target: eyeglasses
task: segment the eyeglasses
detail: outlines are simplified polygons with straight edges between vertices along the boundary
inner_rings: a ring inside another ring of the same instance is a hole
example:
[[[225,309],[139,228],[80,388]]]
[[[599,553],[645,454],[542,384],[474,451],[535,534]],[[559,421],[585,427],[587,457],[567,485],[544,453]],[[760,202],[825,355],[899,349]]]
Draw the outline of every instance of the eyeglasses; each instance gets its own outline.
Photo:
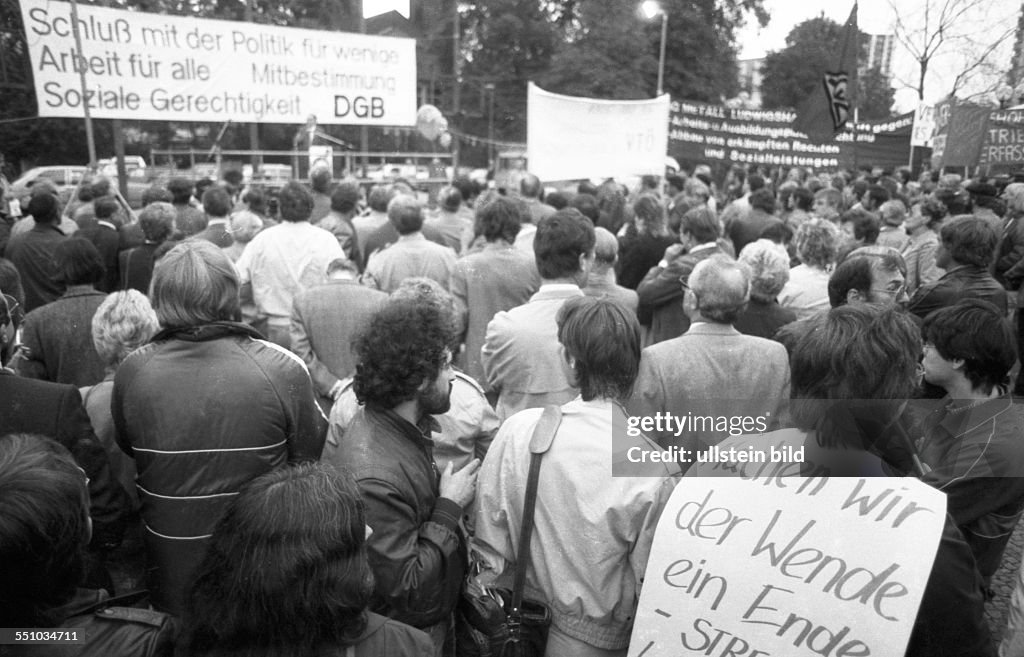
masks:
[[[873,292],[883,293],[895,298],[902,296],[906,292],[907,288],[905,282],[894,288],[869,288]]]
[[[699,295],[697,293],[688,283],[688,276],[683,276],[679,278],[679,283],[682,289],[684,296],[688,292],[693,295],[694,299],[699,299]]]

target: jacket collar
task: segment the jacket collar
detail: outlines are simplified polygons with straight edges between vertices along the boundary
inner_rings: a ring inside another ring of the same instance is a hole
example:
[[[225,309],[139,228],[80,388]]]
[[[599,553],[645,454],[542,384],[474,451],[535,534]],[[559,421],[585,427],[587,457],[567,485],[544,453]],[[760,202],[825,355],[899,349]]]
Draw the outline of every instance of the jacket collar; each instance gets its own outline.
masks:
[[[206,324],[188,327],[168,328],[163,329],[152,338],[151,342],[157,342],[165,340],[174,339],[192,342],[204,342],[228,336],[245,336],[261,340],[265,337],[250,326],[237,322],[219,321]]]
[[[432,432],[436,431],[440,432],[440,426],[433,416],[425,415],[417,425],[412,424],[393,411],[368,404],[365,408],[365,412],[375,421],[389,428],[408,439],[417,445],[425,447],[433,447],[433,441],[430,437]]]
[[[568,284],[543,284],[537,292],[530,298],[530,302],[573,298],[584,295],[578,285]]]
[[[728,336],[741,334],[730,324],[723,324],[708,322],[698,322],[691,325],[684,335],[719,335]]]
[[[82,296],[103,295],[105,294],[96,290],[93,285],[86,284],[84,285],[74,285],[68,287],[62,296],[62,298],[69,298]]]
[[[47,223],[36,222],[31,230],[35,232],[39,232],[44,233],[48,232],[53,231],[61,235],[65,235],[65,233],[59,228],[59,224],[55,224]]]

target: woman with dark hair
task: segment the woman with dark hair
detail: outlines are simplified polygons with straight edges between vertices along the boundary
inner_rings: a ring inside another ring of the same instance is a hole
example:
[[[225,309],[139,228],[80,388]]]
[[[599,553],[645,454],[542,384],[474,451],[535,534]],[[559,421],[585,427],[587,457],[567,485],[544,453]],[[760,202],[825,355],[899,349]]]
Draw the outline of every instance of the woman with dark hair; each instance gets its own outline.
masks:
[[[307,463],[262,475],[243,488],[218,523],[190,591],[180,639],[180,656],[315,657],[396,657],[433,655],[432,643],[423,632],[368,611],[374,588],[374,577],[369,565],[365,541],[369,533],[362,500],[353,477],[345,470],[322,464]]]
[[[615,267],[618,285],[635,290],[649,270],[660,261],[667,248],[677,241],[667,228],[665,209],[657,195],[647,193],[639,196],[633,204],[634,230],[627,230],[626,234],[619,237],[619,257]]]
[[[630,450],[658,450],[654,443],[638,432],[627,432],[628,416],[621,403],[630,396],[639,368],[641,348],[640,328],[635,315],[610,299],[583,297],[567,300],[556,317],[564,370],[582,395],[560,408],[560,423],[541,464],[534,517],[534,538],[529,555],[516,555],[531,453],[530,443],[543,411],[537,408],[522,411],[505,420],[489,450],[478,480],[475,548],[483,569],[476,584],[486,589],[497,581],[508,582],[519,558],[526,561],[526,597],[543,601],[551,609],[552,621],[546,654],[562,657],[608,657],[626,655],[638,597],[657,520],[675,485],[678,468],[673,464],[636,464],[625,461]]]
[[[60,383],[69,383],[80,387],[93,385],[103,380],[105,367],[92,344],[91,325],[92,316],[107,296],[94,288],[103,275],[104,267],[99,252],[88,239],[74,237],[58,243],[54,251],[54,261],[60,282],[65,286],[65,291],[60,298],[28,313],[24,318],[22,338],[24,348],[12,366],[22,376]]]

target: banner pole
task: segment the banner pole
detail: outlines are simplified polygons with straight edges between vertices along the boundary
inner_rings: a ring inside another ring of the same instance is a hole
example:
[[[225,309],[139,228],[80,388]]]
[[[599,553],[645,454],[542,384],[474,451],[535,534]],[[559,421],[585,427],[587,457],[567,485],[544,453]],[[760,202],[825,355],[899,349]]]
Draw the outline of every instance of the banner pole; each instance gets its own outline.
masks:
[[[97,161],[95,141],[91,116],[88,102],[82,102],[83,108],[90,168],[94,167]],[[76,0],[71,0],[71,11],[72,27],[78,62],[85,61],[83,54]],[[80,64],[78,65],[82,99],[87,98],[85,67]]]

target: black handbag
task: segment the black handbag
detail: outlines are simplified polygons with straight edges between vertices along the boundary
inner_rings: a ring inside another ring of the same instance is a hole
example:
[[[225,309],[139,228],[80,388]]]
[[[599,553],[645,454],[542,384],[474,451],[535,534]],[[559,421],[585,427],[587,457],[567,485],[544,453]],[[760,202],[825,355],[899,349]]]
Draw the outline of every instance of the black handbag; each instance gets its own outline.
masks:
[[[550,610],[544,603],[523,598],[529,549],[533,529],[538,480],[542,456],[549,448],[561,421],[561,408],[549,405],[544,410],[531,438],[530,446],[531,458],[512,590],[496,588],[476,594],[464,588],[458,607],[457,654],[461,657],[544,657],[551,618]]]

